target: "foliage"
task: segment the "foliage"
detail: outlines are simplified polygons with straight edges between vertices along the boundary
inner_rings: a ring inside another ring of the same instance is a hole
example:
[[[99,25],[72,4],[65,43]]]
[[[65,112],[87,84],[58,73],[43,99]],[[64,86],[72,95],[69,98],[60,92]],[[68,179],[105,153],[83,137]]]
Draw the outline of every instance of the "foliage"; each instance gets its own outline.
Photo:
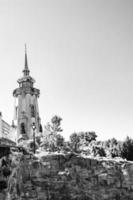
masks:
[[[125,158],[128,160],[133,160],[133,141],[131,138],[127,137],[124,142],[116,140],[115,138],[112,138],[105,141],[96,141],[97,137],[96,133],[92,131],[93,132],[85,131],[87,132],[80,131],[82,132],[75,132],[70,135],[70,139],[67,143],[59,132],[62,132],[61,124],[62,118],[56,115],[52,118],[50,122],[49,122],[45,125],[43,134],[41,140],[40,138],[36,138],[37,144],[41,145],[42,149],[53,152],[63,150],[64,152],[68,152],[72,151],[78,153],[84,153],[88,155],[97,156],[104,156],[113,158],[116,157],[120,157]]]
[[[64,141],[62,149],[64,153],[72,152],[71,151],[71,145],[69,141]]]
[[[58,132],[62,132],[62,130],[60,126],[61,124],[62,118],[56,115],[53,117],[52,116],[51,123],[51,127],[52,131],[57,133]]]
[[[106,153],[103,147],[101,142],[99,141],[92,141],[89,146],[90,148],[90,154],[94,156],[98,156],[105,157],[106,155]]]
[[[62,131],[61,126],[60,128],[62,118],[58,117],[60,116],[55,115],[51,120],[51,123],[47,123],[45,127],[44,126],[44,131],[43,138],[41,144],[42,148],[46,150],[54,152],[56,151],[60,151],[62,149],[64,142],[64,138],[58,133]]]
[[[108,157],[113,157],[111,158],[117,157],[121,157],[121,154],[122,142],[118,141],[114,138],[110,139],[108,139],[108,140],[103,142],[103,146],[105,150],[107,158]]]
[[[44,137],[43,138],[42,144],[41,145],[45,150],[53,152],[61,150],[61,148],[63,145],[64,139],[60,134],[50,133],[46,133]]]
[[[122,157],[128,159],[126,160],[130,160],[133,161],[133,139],[132,139],[127,136],[124,142],[123,141],[122,152]]]
[[[81,132],[75,133],[75,132],[71,134],[70,137],[70,144],[72,151],[77,152],[82,151],[80,150],[84,148],[82,147],[88,146],[91,141],[95,141],[97,136],[95,133],[96,132]]]
[[[70,136],[70,146],[72,150],[72,151],[77,152],[79,151],[79,147],[80,139],[79,135],[76,133],[72,133]]]
[[[97,136],[95,132],[83,132],[80,134],[84,136],[82,136],[86,143],[87,141],[88,143],[92,141],[96,140]]]

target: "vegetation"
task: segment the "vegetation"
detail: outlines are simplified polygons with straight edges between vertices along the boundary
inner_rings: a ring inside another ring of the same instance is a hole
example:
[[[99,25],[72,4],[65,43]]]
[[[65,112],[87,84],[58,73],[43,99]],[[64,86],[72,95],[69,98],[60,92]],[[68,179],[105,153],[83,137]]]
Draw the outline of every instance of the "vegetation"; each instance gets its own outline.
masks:
[[[64,139],[63,136],[61,136],[60,132],[62,132],[61,126],[60,128],[62,118],[58,117],[60,116],[55,115],[51,120],[51,122],[46,124],[46,126],[44,128],[44,133],[43,135],[41,144],[40,144],[42,148],[48,151],[53,151],[51,152],[60,151],[62,148],[64,143]]]
[[[42,149],[43,150],[47,151],[52,152],[58,151],[59,153],[61,151],[65,153],[66,152],[71,152],[76,153],[83,154],[96,157],[96,156],[112,158],[118,157],[129,160],[133,161],[133,139],[132,139],[127,136],[127,138],[123,141],[119,141],[115,138],[109,139],[105,141],[97,141],[97,136],[95,132],[94,131],[88,132],[90,131],[84,132],[75,132],[70,135],[70,139],[66,142],[64,138],[61,134],[62,130],[61,125],[62,118],[56,115],[51,119],[51,120],[44,128],[43,134],[40,140],[39,145]]]
[[[123,143],[122,148],[121,154],[123,158],[127,158],[125,159],[129,160],[133,161],[133,139],[132,139],[127,136],[127,137]]]
[[[97,136],[95,133],[96,132],[81,132],[77,133],[74,133],[70,135],[70,145],[72,150],[76,152],[79,152],[83,150],[81,149],[83,149],[88,146],[89,146],[89,144],[93,141],[95,141]]]

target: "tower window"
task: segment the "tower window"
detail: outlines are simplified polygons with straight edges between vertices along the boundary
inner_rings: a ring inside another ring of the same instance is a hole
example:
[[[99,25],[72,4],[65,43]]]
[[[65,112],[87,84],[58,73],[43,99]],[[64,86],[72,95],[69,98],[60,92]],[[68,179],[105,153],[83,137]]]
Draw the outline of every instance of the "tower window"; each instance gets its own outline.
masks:
[[[41,132],[42,134],[43,131],[41,123],[39,126],[39,132]]]
[[[35,117],[35,109],[34,105],[31,105],[31,117]]]
[[[25,130],[25,124],[23,123],[21,123],[21,134],[25,134],[26,133]]]

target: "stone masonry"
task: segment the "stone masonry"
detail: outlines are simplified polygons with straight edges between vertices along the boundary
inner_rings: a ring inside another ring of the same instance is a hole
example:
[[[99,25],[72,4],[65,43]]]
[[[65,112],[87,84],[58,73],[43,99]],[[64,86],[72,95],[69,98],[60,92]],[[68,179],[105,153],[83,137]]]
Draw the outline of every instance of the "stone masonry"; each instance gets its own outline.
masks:
[[[23,153],[14,153],[10,156],[11,160],[10,165],[11,174],[9,177],[5,177],[5,183],[4,187],[0,189],[0,199],[3,200],[133,200],[133,162],[129,162],[122,160],[110,160],[102,159],[86,158],[82,156],[76,155],[71,153],[66,155],[60,154],[49,154],[38,157],[39,156],[27,155],[23,155]],[[1,174],[3,169],[1,166]],[[2,180],[2,174],[1,176],[1,182]]]

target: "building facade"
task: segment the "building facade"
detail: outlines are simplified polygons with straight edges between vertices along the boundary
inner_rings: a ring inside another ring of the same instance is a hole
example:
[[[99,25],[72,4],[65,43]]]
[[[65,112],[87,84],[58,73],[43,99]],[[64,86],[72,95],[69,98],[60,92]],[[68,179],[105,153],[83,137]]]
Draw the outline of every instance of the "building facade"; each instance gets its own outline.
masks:
[[[19,87],[17,88],[13,91],[13,95],[15,99],[14,110],[14,118],[13,123],[16,124],[17,128],[17,136],[18,142],[22,140],[32,139],[33,137],[33,124],[36,129],[36,134],[40,134],[39,133],[41,129],[41,120],[39,115],[38,100],[40,94],[40,90],[34,87],[35,80],[30,76],[30,71],[28,67],[27,53],[25,48],[25,62],[24,67],[23,74],[22,78],[18,79],[18,81]]]
[[[0,111],[0,138],[9,138],[10,136],[10,134],[11,126],[6,122],[2,119],[2,114]]]

